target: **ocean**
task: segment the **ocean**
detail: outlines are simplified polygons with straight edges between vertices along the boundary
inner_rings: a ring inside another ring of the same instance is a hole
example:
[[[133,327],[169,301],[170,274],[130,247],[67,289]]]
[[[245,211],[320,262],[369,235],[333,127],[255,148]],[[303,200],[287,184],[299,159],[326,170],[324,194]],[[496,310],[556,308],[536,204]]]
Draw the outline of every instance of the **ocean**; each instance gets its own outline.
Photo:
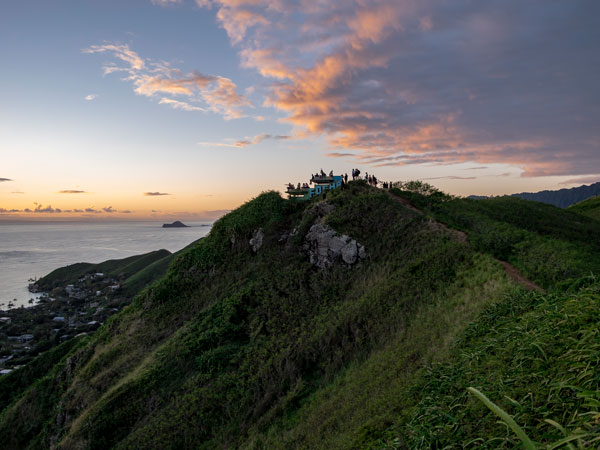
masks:
[[[15,307],[30,306],[30,299],[36,297],[27,290],[29,278],[39,278],[60,267],[79,262],[97,263],[110,259],[118,259],[159,249],[166,249],[172,252],[179,250],[194,241],[206,235],[210,229],[210,224],[202,223],[188,223],[189,228],[162,228],[162,223],[155,222],[65,223],[0,223],[0,309],[7,309],[8,302],[12,301]]]

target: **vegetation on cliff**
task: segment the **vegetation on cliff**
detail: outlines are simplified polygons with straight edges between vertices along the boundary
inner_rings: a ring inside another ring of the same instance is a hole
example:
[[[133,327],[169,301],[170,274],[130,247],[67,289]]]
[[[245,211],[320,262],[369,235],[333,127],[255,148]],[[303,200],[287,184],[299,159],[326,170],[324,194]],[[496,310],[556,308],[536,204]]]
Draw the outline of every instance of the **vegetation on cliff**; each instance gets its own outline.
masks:
[[[423,184],[409,184],[388,193],[354,181],[341,190],[327,192],[326,209],[321,198],[305,203],[285,201],[275,192],[264,193],[216,222],[208,236],[174,257],[165,276],[138,294],[132,303],[89,338],[68,348],[57,348],[53,357],[38,361],[29,386],[7,397],[0,418],[0,435],[10,448],[374,448],[414,448],[517,445],[517,437],[466,389],[475,386],[508,411],[535,441],[551,444],[565,434],[589,434],[572,442],[587,446],[597,437],[598,367],[586,362],[598,360],[598,284],[590,274],[600,270],[600,225],[591,219],[549,206],[511,198],[476,201],[451,198]],[[320,223],[365,245],[366,259],[351,266],[340,261],[324,269],[311,265],[304,238],[315,223]],[[507,261],[548,292],[526,290],[508,276],[500,260]],[[248,244],[260,228],[262,238],[260,249]],[[0,378],[0,392],[16,380]]]
[[[599,195],[586,200],[575,204],[570,207],[569,210],[595,219],[600,221],[600,195]]]

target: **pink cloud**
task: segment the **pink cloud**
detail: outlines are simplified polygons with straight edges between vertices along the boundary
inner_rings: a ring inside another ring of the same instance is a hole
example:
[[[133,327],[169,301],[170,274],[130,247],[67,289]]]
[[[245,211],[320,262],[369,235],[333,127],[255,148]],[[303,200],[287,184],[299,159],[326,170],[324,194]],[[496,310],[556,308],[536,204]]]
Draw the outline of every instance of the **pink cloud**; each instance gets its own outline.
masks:
[[[112,62],[104,65],[103,69],[105,74],[120,72],[128,74],[124,79],[133,83],[135,93],[152,98],[157,98],[157,94],[166,94],[186,97],[186,101],[165,97],[161,97],[158,103],[167,105],[175,109],[187,111],[211,111],[222,115],[227,119],[245,117],[244,108],[252,108],[251,102],[243,95],[237,92],[237,86],[231,79],[214,75],[205,75],[198,72],[183,73],[166,62],[156,62],[144,59],[127,45],[113,44],[104,45],[95,45],[83,50],[84,53],[108,53],[118,60],[125,62],[125,66],[120,66]]]
[[[198,145],[209,147],[222,147],[243,148],[252,145],[256,145],[266,140],[286,140],[291,139],[291,136],[283,135],[260,134],[252,137],[246,137],[237,141],[231,142],[198,142]]]
[[[542,8],[540,4],[508,0],[499,5],[463,0],[442,3],[432,0],[351,0],[339,2],[276,0],[198,0],[198,6],[215,8],[217,19],[239,51],[243,67],[252,68],[272,81],[265,103],[288,114],[285,120],[294,126],[298,135],[325,135],[334,149],[360,151],[365,163],[388,165],[428,163],[445,164],[462,162],[507,163],[520,168],[524,177],[585,173],[592,167],[600,167],[599,94],[593,74],[600,70],[595,44],[600,38],[600,31],[589,18],[593,12],[566,1],[554,9]],[[590,5],[594,13],[600,13],[600,5]]]
[[[592,176],[587,176],[569,179],[559,183],[559,184],[564,185],[573,185],[593,184],[599,182],[600,182],[600,175],[594,175]]]

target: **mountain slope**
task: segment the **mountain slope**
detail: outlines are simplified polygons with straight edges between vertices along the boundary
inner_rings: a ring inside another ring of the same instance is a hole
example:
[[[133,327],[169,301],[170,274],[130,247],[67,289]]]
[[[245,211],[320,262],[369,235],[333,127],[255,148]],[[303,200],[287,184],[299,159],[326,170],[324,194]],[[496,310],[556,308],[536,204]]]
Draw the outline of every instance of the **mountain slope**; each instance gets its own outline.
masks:
[[[171,259],[172,253],[165,249],[161,249],[143,254],[120,259],[110,260],[95,264],[91,263],[77,263],[56,269],[36,282],[37,288],[42,291],[50,291],[58,286],[63,287],[76,281],[81,277],[87,274],[100,272],[106,275],[115,277],[124,281],[131,277],[148,268],[151,264],[162,262],[158,267],[163,268],[156,273],[157,277],[164,275]]]
[[[569,210],[592,218],[600,221],[600,195],[599,195],[575,204],[569,207]]]
[[[538,210],[536,220],[521,217],[520,203],[475,202],[403,191],[383,192],[354,181],[346,189],[327,193],[327,202],[294,203],[281,199],[277,193],[265,193],[219,220],[205,238],[174,259],[166,276],[136,297],[134,303],[65,357],[0,413],[0,433],[11,448],[242,448],[363,448],[388,439],[415,403],[412,387],[421,380],[419,371],[435,362],[453,361],[456,341],[487,307],[519,294],[497,258],[507,259],[544,288],[576,288],[580,276],[597,267],[599,251],[584,244],[584,238],[598,238],[600,229],[596,222],[565,211],[561,228],[552,224],[557,208]],[[335,240],[364,245],[364,259],[351,255],[332,257]],[[328,236],[330,248],[312,248],[311,235],[321,242]],[[572,268],[562,274],[548,254]],[[532,249],[541,243],[546,252],[543,258]],[[325,269],[312,264],[326,257]],[[468,239],[448,226],[465,230]],[[487,230],[498,239],[486,240]],[[36,403],[42,397],[52,401]],[[583,255],[592,257],[578,262]],[[27,405],[39,405],[32,411]]]

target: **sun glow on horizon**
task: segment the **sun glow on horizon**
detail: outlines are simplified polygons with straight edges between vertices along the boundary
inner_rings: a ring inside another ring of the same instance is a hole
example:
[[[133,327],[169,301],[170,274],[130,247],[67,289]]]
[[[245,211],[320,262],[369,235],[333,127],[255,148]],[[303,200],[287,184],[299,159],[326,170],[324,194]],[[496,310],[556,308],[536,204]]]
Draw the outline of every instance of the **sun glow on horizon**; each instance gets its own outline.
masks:
[[[453,195],[497,195],[577,186],[600,180],[600,131],[596,74],[600,68],[596,46],[600,30],[591,19],[600,8],[596,3],[563,2],[554,9],[512,0],[496,5],[458,0],[448,4],[426,1],[401,6],[394,0],[351,0],[347,2],[312,2],[309,8],[290,0],[239,0],[181,1],[147,0],[132,5],[114,0],[77,6],[34,0],[26,4],[15,2],[0,7],[0,39],[11,44],[0,47],[0,57],[7,63],[0,75],[0,219],[85,218],[91,220],[218,216],[266,190],[283,190],[286,183],[304,181],[321,168],[347,174],[355,167],[389,181],[424,180]]]

